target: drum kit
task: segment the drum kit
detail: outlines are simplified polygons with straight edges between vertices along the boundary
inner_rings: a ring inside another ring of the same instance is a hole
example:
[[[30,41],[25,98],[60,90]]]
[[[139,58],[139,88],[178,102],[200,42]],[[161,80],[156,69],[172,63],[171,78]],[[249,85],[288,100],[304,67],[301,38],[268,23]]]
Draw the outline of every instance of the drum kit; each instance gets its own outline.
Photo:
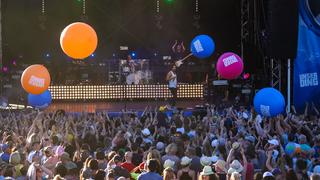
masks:
[[[141,60],[134,60],[134,65],[130,67],[128,64],[127,60],[121,60],[122,73],[126,78],[126,83],[129,85],[136,84],[134,85],[141,84],[147,84],[151,82],[152,78],[152,74],[150,70],[149,69],[149,60],[143,59]]]

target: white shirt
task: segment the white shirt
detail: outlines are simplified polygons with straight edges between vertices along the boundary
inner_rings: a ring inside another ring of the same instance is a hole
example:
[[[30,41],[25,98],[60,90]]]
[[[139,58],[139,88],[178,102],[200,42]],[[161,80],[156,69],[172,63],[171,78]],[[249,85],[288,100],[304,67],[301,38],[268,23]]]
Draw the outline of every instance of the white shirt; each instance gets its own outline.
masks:
[[[172,71],[168,72],[171,74],[171,77],[175,77],[173,79],[169,80],[169,88],[177,88],[177,75]]]
[[[177,128],[176,131],[177,132],[181,132],[183,135],[185,132],[185,130],[182,126],[181,128]]]

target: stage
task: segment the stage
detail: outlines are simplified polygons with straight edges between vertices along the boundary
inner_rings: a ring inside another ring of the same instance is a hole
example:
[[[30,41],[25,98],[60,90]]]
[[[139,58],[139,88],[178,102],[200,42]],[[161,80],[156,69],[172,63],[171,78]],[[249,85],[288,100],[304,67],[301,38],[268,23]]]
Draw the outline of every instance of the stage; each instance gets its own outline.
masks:
[[[142,111],[147,107],[145,106],[150,106],[152,110],[153,109],[157,107],[164,106],[168,104],[168,101],[142,100],[140,101],[116,101],[94,102],[90,103],[84,102],[82,103],[78,101],[76,102],[57,102],[50,105],[46,111],[51,112],[61,109],[65,110],[67,112],[75,113],[82,112],[86,112],[91,113],[104,111],[113,112],[118,112],[121,110],[126,109],[129,111]],[[201,105],[206,102],[205,101],[200,99],[198,100],[178,100],[177,105],[178,108],[191,109],[195,107],[197,105]]]
[[[48,111],[54,111],[59,109],[63,109],[68,112],[80,112],[117,111],[124,109],[138,111],[144,110],[146,106],[150,106],[152,108],[167,105],[168,99],[172,97],[166,84],[150,84],[148,85],[92,85],[84,86],[86,85],[78,86],[50,86],[50,90],[52,94],[53,104],[49,105]],[[196,105],[203,103],[204,93],[204,86],[200,84],[180,84],[178,90],[178,98],[177,107],[185,108],[192,108]]]

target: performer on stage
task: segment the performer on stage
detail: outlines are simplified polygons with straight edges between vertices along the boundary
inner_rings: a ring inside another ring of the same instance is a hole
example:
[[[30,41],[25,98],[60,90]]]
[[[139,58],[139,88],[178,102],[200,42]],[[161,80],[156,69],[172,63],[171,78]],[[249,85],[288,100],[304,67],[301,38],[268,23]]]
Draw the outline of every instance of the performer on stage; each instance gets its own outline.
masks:
[[[127,60],[128,66],[130,67],[130,71],[131,73],[135,73],[135,68],[136,64],[132,58],[131,55],[128,55]]]
[[[173,65],[171,71],[169,71],[166,77],[166,79],[168,83],[169,87],[168,85],[170,91],[172,95],[172,97],[170,101],[170,105],[173,107],[175,107],[177,98],[177,80],[176,67],[177,66]]]
[[[121,83],[126,83],[126,79],[129,74],[135,73],[135,68],[136,64],[132,58],[131,59],[131,55],[128,55],[127,57],[127,61],[121,65],[122,67],[121,79]]]
[[[173,46],[172,45],[173,56],[175,57],[172,57],[176,60],[182,59],[184,56],[185,49],[184,44],[182,41],[181,44],[178,44],[178,42],[176,39],[175,42]]]

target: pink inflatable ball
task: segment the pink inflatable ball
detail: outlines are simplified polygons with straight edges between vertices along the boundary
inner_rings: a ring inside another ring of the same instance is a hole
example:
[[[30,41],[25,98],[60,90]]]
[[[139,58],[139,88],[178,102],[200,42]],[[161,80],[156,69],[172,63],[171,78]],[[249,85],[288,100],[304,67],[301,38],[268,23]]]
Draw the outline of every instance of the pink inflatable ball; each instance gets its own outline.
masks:
[[[217,63],[217,71],[220,76],[225,79],[230,80],[235,79],[239,77],[243,71],[244,66],[243,63],[242,59],[236,54],[231,52],[227,52],[220,56]]]

